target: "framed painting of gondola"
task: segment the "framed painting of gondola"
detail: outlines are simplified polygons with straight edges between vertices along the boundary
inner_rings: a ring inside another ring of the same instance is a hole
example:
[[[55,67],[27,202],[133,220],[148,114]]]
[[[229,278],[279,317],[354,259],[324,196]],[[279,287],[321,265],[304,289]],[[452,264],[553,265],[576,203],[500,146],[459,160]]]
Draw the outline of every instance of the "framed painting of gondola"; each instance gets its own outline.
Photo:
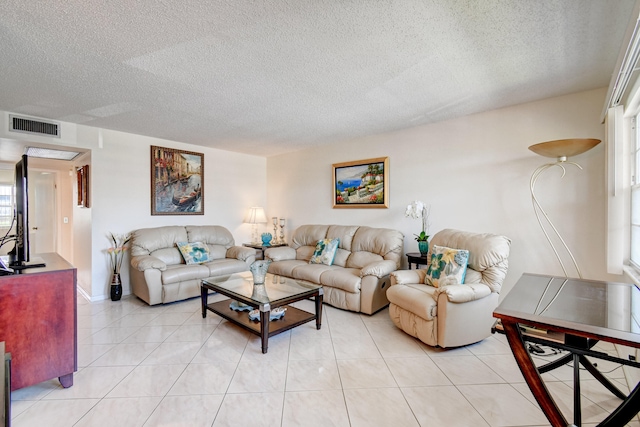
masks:
[[[151,215],[204,215],[204,154],[155,146],[151,146]]]
[[[389,157],[376,158],[333,164],[333,208],[388,208],[389,200]]]

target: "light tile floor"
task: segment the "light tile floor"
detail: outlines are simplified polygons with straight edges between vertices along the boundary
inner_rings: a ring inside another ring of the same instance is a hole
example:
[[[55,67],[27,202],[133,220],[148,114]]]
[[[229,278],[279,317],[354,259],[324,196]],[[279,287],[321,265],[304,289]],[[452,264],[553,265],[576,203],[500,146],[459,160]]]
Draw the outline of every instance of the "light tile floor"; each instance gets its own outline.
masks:
[[[152,308],[132,296],[116,302],[90,303],[78,297],[78,368],[72,388],[63,389],[56,379],[13,392],[11,408],[13,427],[117,426],[122,427],[179,426],[191,427],[206,426],[382,426],[544,426],[548,424],[524,382],[504,337],[496,335],[474,345],[447,350],[427,346],[400,331],[391,322],[386,309],[372,316],[343,311],[324,305],[322,330],[309,323],[269,339],[269,354],[260,353],[260,339],[210,313],[202,320],[199,298]],[[595,425],[620,402],[583,370],[582,394],[583,426]],[[572,369],[566,366],[543,376],[568,420],[572,420]],[[623,391],[628,392],[622,369],[613,363],[598,361],[598,365]],[[312,312],[312,301],[303,301],[295,304]],[[615,354],[615,347],[604,344],[599,349]],[[541,364],[550,358],[537,357]],[[210,302],[223,297],[215,295]],[[629,425],[640,427],[640,421]]]

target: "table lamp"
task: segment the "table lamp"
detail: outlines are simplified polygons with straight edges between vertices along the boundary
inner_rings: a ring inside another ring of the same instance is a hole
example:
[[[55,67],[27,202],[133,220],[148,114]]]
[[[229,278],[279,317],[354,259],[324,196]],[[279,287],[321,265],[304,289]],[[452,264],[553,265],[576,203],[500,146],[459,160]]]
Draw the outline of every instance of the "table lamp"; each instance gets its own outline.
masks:
[[[252,224],[252,243],[257,244],[261,243],[258,237],[257,224],[262,224],[267,223],[266,216],[263,207],[251,207],[248,212],[244,220],[245,224],[246,223]]]

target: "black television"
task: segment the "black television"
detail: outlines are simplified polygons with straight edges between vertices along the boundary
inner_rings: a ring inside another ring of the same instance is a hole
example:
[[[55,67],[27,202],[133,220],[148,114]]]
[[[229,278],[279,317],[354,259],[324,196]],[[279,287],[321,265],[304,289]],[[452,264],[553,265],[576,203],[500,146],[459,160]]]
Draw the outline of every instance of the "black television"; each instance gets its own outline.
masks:
[[[45,265],[40,258],[32,261],[30,257],[28,206],[28,157],[25,153],[15,167],[15,199],[14,220],[16,225],[15,244],[13,249],[8,253],[9,257],[9,267],[15,271],[19,271],[27,268],[44,267]]]

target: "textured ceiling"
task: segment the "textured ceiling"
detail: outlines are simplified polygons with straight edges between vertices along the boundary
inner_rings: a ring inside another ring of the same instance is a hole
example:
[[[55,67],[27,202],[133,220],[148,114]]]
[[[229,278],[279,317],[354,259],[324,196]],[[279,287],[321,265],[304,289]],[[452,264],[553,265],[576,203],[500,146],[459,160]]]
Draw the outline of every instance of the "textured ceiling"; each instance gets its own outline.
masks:
[[[138,0],[89,1],[85,0],[1,0],[0,9],[0,110],[265,156],[283,153],[329,142],[416,126],[472,113],[609,85],[635,0],[332,0]]]

